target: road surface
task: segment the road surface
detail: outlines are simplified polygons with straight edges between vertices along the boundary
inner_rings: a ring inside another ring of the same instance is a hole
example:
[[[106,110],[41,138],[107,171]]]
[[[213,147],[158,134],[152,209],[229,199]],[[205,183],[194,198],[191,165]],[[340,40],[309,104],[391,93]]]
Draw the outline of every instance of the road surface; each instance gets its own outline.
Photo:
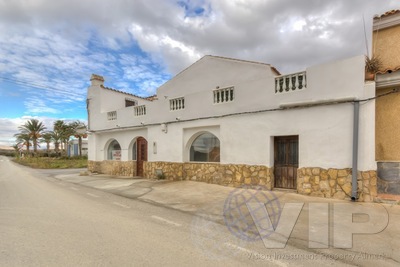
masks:
[[[289,245],[283,250],[266,250],[261,242],[250,243],[236,238],[230,233],[225,225],[213,222],[204,214],[200,216],[172,209],[166,206],[148,203],[135,199],[126,198],[106,192],[56,179],[50,176],[56,172],[35,170],[15,164],[7,158],[0,156],[0,266],[228,266],[348,266],[366,266],[370,264],[360,264],[350,258],[336,259],[320,252]],[[382,266],[396,266],[391,262],[386,260]],[[343,253],[330,255],[344,256],[349,254]],[[300,237],[298,243],[305,243]],[[378,262],[371,261],[371,266]],[[66,173],[69,171],[57,171]]]
[[[193,216],[150,204],[117,196],[88,188],[66,183],[46,176],[35,170],[17,165],[4,157],[0,157],[0,266],[190,266],[245,265],[249,263],[248,257],[237,257],[228,255],[214,256],[212,251],[207,251],[207,247],[213,247],[213,240],[206,237],[196,243],[196,233],[193,233]],[[228,244],[226,249],[239,250],[230,248]]]

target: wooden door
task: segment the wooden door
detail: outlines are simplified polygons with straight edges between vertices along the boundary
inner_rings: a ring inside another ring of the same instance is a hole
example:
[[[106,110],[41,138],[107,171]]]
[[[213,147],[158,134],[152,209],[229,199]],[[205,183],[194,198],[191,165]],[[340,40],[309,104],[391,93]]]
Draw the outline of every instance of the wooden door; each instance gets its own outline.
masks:
[[[146,139],[142,137],[138,137],[136,143],[137,141],[137,171],[136,175],[139,176],[143,177],[144,173],[144,166],[143,162],[146,161],[147,161],[147,141]]]
[[[274,168],[275,186],[276,188],[295,189],[297,188],[297,180],[298,158],[298,136],[286,136],[282,137],[274,137]]]

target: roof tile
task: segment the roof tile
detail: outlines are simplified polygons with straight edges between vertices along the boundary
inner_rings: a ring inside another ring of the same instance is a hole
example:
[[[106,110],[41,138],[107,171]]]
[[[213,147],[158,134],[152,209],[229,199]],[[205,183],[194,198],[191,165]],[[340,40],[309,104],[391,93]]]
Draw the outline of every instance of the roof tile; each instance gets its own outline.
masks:
[[[380,19],[388,16],[396,14],[400,12],[400,10],[391,10],[389,11],[388,11],[381,15],[378,15],[374,16],[374,20]]]
[[[112,91],[119,93],[125,94],[131,96],[139,98],[145,100],[152,101],[157,99],[157,97],[158,96],[154,95],[147,97],[143,97],[133,94],[121,91],[101,85],[101,88]]]
[[[377,74],[383,74],[395,72],[399,70],[400,70],[400,66],[398,66],[394,68],[389,68],[382,70],[378,71]]]

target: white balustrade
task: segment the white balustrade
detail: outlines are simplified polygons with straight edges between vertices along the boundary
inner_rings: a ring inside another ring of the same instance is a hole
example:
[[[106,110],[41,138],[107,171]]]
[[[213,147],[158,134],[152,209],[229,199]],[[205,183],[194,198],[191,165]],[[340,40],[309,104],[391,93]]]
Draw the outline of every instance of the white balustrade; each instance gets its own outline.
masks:
[[[217,89],[213,91],[214,101],[215,104],[218,103],[232,102],[234,99],[234,87],[226,87],[228,88]]]
[[[184,97],[179,97],[181,98],[170,99],[170,110],[173,111],[177,110],[181,110],[185,108],[185,101]]]
[[[140,105],[142,106],[134,106],[134,116],[141,116],[146,115],[146,106],[144,105]]]
[[[275,79],[275,92],[276,94],[280,93],[284,93],[303,90],[307,87],[307,81],[306,72],[305,71],[286,75],[278,76]]]
[[[112,112],[107,112],[107,119],[110,120],[117,120],[117,112],[115,111],[110,111]]]

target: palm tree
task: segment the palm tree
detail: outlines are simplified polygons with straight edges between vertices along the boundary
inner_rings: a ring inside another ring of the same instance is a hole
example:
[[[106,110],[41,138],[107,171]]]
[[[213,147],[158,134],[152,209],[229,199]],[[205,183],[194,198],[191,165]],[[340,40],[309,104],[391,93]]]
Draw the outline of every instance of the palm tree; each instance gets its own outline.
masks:
[[[60,149],[61,133],[58,131],[53,131],[51,132],[50,132],[53,142],[54,140],[55,151],[58,155]]]
[[[63,143],[62,141],[63,137],[63,133],[66,125],[64,121],[60,120],[56,120],[53,125],[54,131],[53,129],[53,133],[56,133],[58,137],[58,141],[61,141],[61,151],[63,148]]]
[[[16,137],[17,145],[27,146],[26,147],[27,152],[28,156],[30,154],[31,138],[29,134],[23,133],[19,133],[14,135]]]
[[[50,144],[53,139],[53,136],[51,132],[47,132],[42,135],[42,137],[41,142],[45,142],[46,144],[46,148],[48,154],[50,149]]]
[[[19,131],[20,129],[22,133],[27,134],[31,137],[33,144],[34,152],[36,155],[38,144],[38,140],[41,136],[41,135],[46,128],[43,123],[36,119],[30,119],[23,125],[19,127]]]
[[[54,132],[58,133],[59,135],[62,147],[61,148],[66,155],[66,151],[69,139],[73,134],[73,130],[71,126],[72,125],[67,124],[63,121],[62,120],[58,120],[54,122]]]
[[[79,121],[76,121],[69,124],[73,131],[73,134],[75,138],[78,138],[79,156],[82,156],[82,139],[87,137],[87,133],[86,132],[87,128],[85,124],[84,123]]]

